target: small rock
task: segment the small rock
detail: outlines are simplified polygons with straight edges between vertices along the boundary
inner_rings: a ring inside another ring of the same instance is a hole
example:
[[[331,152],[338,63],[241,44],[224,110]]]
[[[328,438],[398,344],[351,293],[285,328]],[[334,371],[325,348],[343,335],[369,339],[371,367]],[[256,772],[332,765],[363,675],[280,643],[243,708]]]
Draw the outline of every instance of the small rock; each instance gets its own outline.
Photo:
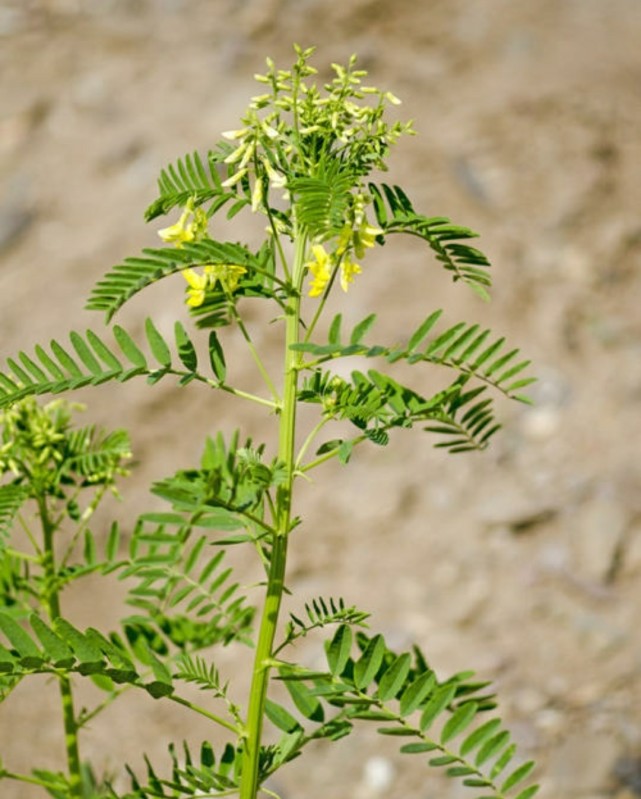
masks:
[[[574,531],[573,546],[576,557],[576,568],[581,577],[585,579],[606,582],[613,568],[628,525],[628,521],[625,510],[615,497],[608,496],[605,490],[600,496],[596,496],[582,508],[573,523]]]
[[[514,706],[520,715],[525,716],[530,716],[536,713],[541,713],[547,704],[547,697],[541,692],[533,687],[526,687],[517,691],[513,701]]]
[[[621,573],[627,576],[633,576],[641,573],[641,518],[634,521],[628,529],[620,549],[618,566]]]
[[[393,764],[386,758],[377,756],[368,758],[364,765],[362,778],[357,790],[359,796],[367,797],[384,794],[390,789],[394,781],[395,775],[395,770]]]
[[[566,719],[564,715],[560,710],[553,708],[545,708],[537,713],[535,717],[535,724],[536,728],[548,737],[553,738],[562,731],[566,724]]]
[[[641,757],[622,756],[616,761],[612,769],[612,777],[615,784],[621,790],[617,792],[616,796],[627,794],[638,797],[641,796]]]
[[[482,522],[489,528],[501,527],[506,528],[511,532],[517,534],[529,532],[553,519],[558,514],[558,509],[546,502],[533,501],[526,498],[508,497],[498,501],[494,498],[492,503],[481,509],[479,515]]]
[[[548,439],[555,435],[559,429],[561,421],[561,415],[555,408],[538,408],[530,410],[522,416],[521,427],[524,435],[531,440],[536,441],[540,441]]]
[[[0,253],[8,249],[15,244],[31,225],[35,218],[35,212],[25,207],[0,206]]]

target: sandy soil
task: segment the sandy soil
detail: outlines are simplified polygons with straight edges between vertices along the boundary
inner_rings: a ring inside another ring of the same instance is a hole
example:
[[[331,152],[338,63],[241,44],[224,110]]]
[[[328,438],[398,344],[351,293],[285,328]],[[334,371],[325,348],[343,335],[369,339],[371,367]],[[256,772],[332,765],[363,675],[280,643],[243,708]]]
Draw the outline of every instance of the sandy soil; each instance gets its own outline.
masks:
[[[155,228],[141,224],[160,166],[189,150],[206,148],[243,111],[266,53],[288,65],[291,41],[318,44],[318,66],[359,53],[373,80],[401,96],[421,135],[404,143],[393,159],[392,180],[403,183],[419,208],[477,228],[495,265],[496,292],[489,307],[449,280],[423,252],[390,249],[391,260],[368,267],[350,298],[351,319],[382,307],[381,329],[392,337],[443,304],[452,319],[477,319],[508,335],[536,364],[535,408],[505,407],[505,431],[490,452],[477,456],[448,458],[419,437],[399,436],[388,449],[359,454],[347,472],[328,467],[301,499],[308,523],[292,554],[292,587],[303,598],[338,594],[375,614],[373,624],[401,648],[417,639],[441,674],[468,667],[498,684],[503,711],[525,756],[538,759],[543,799],[627,799],[641,793],[641,587],[641,465],[638,452],[641,397],[641,137],[641,5],[635,0],[351,0],[0,0],[0,326],[2,354],[102,322],[80,308],[94,283],[116,260],[156,241]],[[142,509],[150,480],[196,461],[203,434],[240,425],[258,439],[267,428],[262,420],[202,392],[130,384],[81,393],[92,419],[132,428],[138,467],[118,516]],[[283,797],[458,797],[462,792],[366,733],[330,749],[322,747],[281,773],[276,787]],[[198,740],[209,732],[158,702],[117,703],[86,737],[85,750],[101,766],[115,770],[124,757],[139,765],[141,747],[161,763],[169,740]],[[0,750],[9,766],[25,769],[34,750],[43,766],[62,763],[53,686],[22,686],[1,709]],[[121,318],[135,330],[147,312],[167,328],[181,311],[178,283],[168,281],[126,309]],[[113,624],[120,614],[112,586],[91,585],[66,603],[77,623]],[[3,797],[35,799],[38,792],[3,784]],[[238,671],[239,655],[225,650],[219,657],[222,670]],[[251,384],[252,375],[234,341],[239,378]]]

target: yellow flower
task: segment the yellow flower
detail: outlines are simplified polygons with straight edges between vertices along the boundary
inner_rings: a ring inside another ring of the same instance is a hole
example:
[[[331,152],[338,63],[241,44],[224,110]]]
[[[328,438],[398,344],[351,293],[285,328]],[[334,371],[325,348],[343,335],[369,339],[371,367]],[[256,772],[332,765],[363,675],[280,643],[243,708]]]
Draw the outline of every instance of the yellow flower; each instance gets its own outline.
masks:
[[[192,212],[187,206],[176,223],[168,227],[162,229],[158,231],[159,238],[168,243],[173,243],[179,248],[185,242],[189,242],[194,240],[193,222],[187,222]]]
[[[186,302],[189,307],[197,307],[203,304],[209,280],[207,274],[200,274],[189,268],[182,271],[184,277],[189,285],[188,290],[188,297]]]
[[[247,272],[246,268],[241,265],[235,264],[209,264],[204,267],[205,274],[208,276],[211,288],[215,288],[217,282],[219,281],[224,291],[230,294],[236,290],[239,284],[241,277]]]
[[[365,249],[374,247],[376,236],[383,234],[383,230],[372,226],[368,224],[366,219],[363,219],[358,229],[353,232],[353,239],[354,251],[358,259],[362,259],[365,255]]]
[[[336,251],[337,256],[339,257],[345,253],[351,244],[353,235],[353,230],[349,225],[345,225],[342,229],[339,235]]]
[[[324,248],[322,244],[312,245],[312,251],[314,256],[314,260],[307,263],[306,266],[312,274],[313,279],[310,285],[309,296],[314,297],[321,296],[331,277],[331,258]]]
[[[349,255],[345,255],[341,262],[341,266],[340,285],[344,292],[348,292],[349,285],[353,282],[354,276],[362,272],[360,265],[352,261]]]
[[[187,305],[191,307],[199,307],[205,300],[207,290],[213,290],[219,281],[224,291],[230,294],[236,290],[242,277],[247,271],[245,267],[237,264],[206,264],[202,275],[190,268],[181,271],[189,285],[188,290]]]
[[[177,248],[181,247],[183,243],[203,240],[207,235],[207,214],[202,208],[194,209],[194,199],[190,198],[185,206],[184,210],[177,223],[173,225],[158,231],[158,234],[162,240],[168,243],[174,243]],[[192,217],[191,221],[188,220]]]

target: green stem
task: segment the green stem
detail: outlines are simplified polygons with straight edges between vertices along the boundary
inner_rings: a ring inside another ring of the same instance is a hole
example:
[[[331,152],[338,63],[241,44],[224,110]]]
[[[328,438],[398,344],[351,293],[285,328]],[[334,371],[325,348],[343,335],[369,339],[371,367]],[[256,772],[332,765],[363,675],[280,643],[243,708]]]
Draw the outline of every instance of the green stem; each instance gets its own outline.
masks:
[[[59,680],[65,738],[65,744],[71,797],[82,798],[82,776],[78,740],[78,725],[75,714],[72,689],[69,677],[60,675]],[[49,616],[52,622],[61,615],[59,593],[57,585],[57,569],[53,539],[57,528],[51,519],[45,497],[39,497],[37,501],[42,528],[44,549],[43,560],[43,567],[45,572],[47,588],[46,601]]]
[[[238,726],[230,722],[224,718],[208,711],[200,706],[174,694],[167,696],[171,701],[184,706],[197,713],[203,716],[238,735],[241,731]]]
[[[230,303],[233,316],[244,339],[247,344],[253,359],[261,375],[266,386],[270,392],[275,402],[279,402],[280,398],[271,378],[265,367],[244,323],[232,302]]]
[[[0,779],[10,779],[28,784],[37,785],[45,788],[45,789],[49,787],[51,783],[39,778],[28,775],[7,771],[0,771]]]
[[[309,462],[305,465],[300,467],[300,471],[303,473],[310,471],[318,466],[339,455],[340,447],[329,451]],[[361,435],[354,438],[351,442],[354,447],[367,439],[366,435]]]
[[[302,461],[307,451],[320,431],[331,419],[331,417],[323,416],[321,419],[311,431],[300,448],[296,461],[296,467],[300,470]]]
[[[259,789],[259,758],[272,652],[282,598],[284,591],[288,536],[291,525],[292,494],[295,470],[295,437],[299,355],[290,348],[299,341],[300,323],[300,291],[303,275],[307,242],[304,236],[296,237],[294,260],[292,288],[287,304],[285,338],[284,382],[279,429],[279,460],[284,464],[287,477],[278,489],[276,499],[277,518],[276,529],[273,535],[267,586],[255,657],[247,718],[246,735],[244,742],[240,791],[240,799],[255,799]]]

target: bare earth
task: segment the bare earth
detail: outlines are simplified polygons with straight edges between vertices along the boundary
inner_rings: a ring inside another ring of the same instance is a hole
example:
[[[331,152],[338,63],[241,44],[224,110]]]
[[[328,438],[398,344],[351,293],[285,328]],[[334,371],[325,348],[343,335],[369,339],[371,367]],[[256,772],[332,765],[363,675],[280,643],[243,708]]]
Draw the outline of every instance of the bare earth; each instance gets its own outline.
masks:
[[[389,246],[378,260],[367,264],[344,309],[353,322],[381,308],[380,339],[393,340],[437,307],[447,307],[449,320],[478,319],[508,337],[536,363],[535,408],[504,406],[505,429],[490,452],[450,459],[417,435],[399,435],[388,448],[359,453],[347,471],[327,466],[300,499],[307,523],[293,544],[291,585],[302,602],[318,595],[339,596],[373,613],[372,625],[400,649],[416,639],[440,674],[470,668],[497,684],[503,710],[524,756],[538,759],[543,799],[621,799],[641,795],[641,461],[639,457],[641,394],[641,3],[631,0],[139,0],[0,0],[0,346],[2,355],[102,322],[81,308],[94,283],[113,262],[157,242],[155,229],[142,224],[160,166],[189,150],[204,150],[238,120],[267,54],[289,66],[292,42],[318,45],[318,67],[358,52],[374,83],[398,93],[421,135],[400,145],[389,180],[403,184],[419,209],[478,229],[495,266],[495,300],[486,307],[462,286],[453,286],[426,251]],[[204,434],[241,425],[257,439],[271,434],[267,423],[212,394],[132,383],[80,393],[92,420],[132,428],[138,467],[115,514],[122,519],[144,508],[149,481],[196,462]],[[459,797],[464,792],[366,731],[330,748],[322,746],[281,773],[274,787],[284,798]],[[149,698],[115,704],[85,736],[85,754],[116,773],[124,759],[141,768],[141,748],[162,765],[168,740],[202,740],[207,728]],[[35,752],[40,766],[61,767],[63,754],[53,685],[22,685],[0,710],[0,753],[10,768],[27,769]],[[121,612],[118,586],[94,584],[70,597],[65,610],[80,624],[114,625]],[[135,330],[148,312],[167,330],[182,311],[181,282],[165,281],[121,315]],[[238,342],[232,336],[228,359],[247,386],[256,379]],[[8,783],[1,788],[4,799],[35,799],[41,793]],[[240,668],[241,654],[227,650],[216,659],[230,676]],[[435,377],[415,374],[418,391]],[[315,657],[312,642],[301,657]]]

